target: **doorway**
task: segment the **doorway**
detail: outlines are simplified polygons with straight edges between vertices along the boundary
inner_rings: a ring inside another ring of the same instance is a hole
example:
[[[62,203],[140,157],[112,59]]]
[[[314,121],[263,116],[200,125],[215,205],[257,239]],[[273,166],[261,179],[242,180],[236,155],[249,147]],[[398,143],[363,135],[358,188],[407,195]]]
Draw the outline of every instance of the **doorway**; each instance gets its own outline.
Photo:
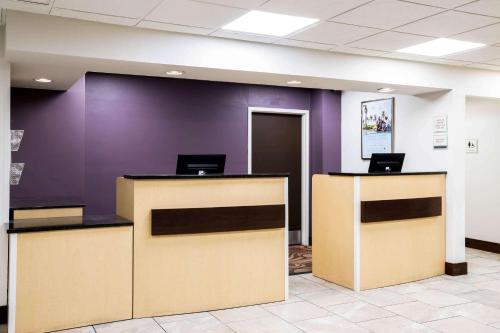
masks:
[[[248,114],[248,173],[289,173],[288,184],[288,203],[289,207],[288,216],[288,237],[290,245],[296,244],[309,245],[309,147],[308,143],[309,127],[309,111],[303,110],[250,107]]]

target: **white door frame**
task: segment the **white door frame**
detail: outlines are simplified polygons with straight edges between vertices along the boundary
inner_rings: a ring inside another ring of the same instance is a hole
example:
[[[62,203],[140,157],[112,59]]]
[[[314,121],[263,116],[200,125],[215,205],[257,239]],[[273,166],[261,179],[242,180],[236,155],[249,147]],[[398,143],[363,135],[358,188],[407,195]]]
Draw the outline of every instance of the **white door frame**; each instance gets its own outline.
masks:
[[[276,114],[301,115],[301,144],[302,158],[301,165],[302,173],[301,178],[302,206],[301,231],[301,241],[302,245],[308,245],[310,232],[309,227],[309,110],[275,108],[259,107],[248,107],[248,174],[252,173],[252,113],[272,113]]]

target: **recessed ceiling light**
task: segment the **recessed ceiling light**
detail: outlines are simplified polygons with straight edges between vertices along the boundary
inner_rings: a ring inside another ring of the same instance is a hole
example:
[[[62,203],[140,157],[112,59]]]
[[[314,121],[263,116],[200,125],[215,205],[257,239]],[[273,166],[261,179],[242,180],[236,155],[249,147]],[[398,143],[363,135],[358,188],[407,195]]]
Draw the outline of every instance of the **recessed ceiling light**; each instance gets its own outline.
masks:
[[[395,91],[395,89],[388,87],[385,87],[377,89],[378,92],[383,93],[389,93]]]
[[[52,81],[52,80],[47,78],[41,77],[39,78],[35,78],[34,81],[41,83],[51,83]]]
[[[184,71],[174,70],[170,70],[166,72],[167,75],[178,76],[180,76],[184,74]]]
[[[445,38],[439,38],[434,40],[398,50],[397,52],[407,53],[427,56],[438,57],[468,50],[480,47],[485,46],[485,44],[479,43],[469,42]]]
[[[320,20],[317,19],[293,16],[253,10],[247,13],[221,28],[227,30],[250,33],[254,34],[276,36],[282,37],[291,34],[291,33],[306,27]]]
[[[292,85],[298,85],[302,83],[302,81],[295,80],[294,80],[287,81],[287,84]]]

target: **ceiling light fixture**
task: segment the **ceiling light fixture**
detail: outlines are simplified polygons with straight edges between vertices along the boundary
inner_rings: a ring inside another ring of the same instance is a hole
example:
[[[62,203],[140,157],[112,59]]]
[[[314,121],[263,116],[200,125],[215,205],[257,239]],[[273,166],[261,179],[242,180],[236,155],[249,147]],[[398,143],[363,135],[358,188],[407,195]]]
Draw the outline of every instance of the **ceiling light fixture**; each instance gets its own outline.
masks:
[[[303,82],[302,81],[296,80],[291,80],[286,82],[288,83],[286,84],[293,85],[299,85]]]
[[[439,38],[434,40],[398,50],[397,52],[414,54],[426,56],[439,57],[451,54],[473,49],[485,46],[485,44],[457,40],[445,38]]]
[[[395,90],[395,89],[388,87],[385,87],[377,89],[378,92],[383,93],[387,93],[394,92]]]
[[[283,37],[319,21],[318,19],[301,17],[253,10],[249,12],[222,27],[221,29],[255,34],[264,35]]]
[[[39,78],[35,78],[34,81],[41,83],[51,83],[52,81],[52,80],[47,78],[41,77]]]
[[[184,71],[176,70],[168,70],[170,71],[166,71],[167,76],[168,75],[175,76],[181,76],[185,73]]]

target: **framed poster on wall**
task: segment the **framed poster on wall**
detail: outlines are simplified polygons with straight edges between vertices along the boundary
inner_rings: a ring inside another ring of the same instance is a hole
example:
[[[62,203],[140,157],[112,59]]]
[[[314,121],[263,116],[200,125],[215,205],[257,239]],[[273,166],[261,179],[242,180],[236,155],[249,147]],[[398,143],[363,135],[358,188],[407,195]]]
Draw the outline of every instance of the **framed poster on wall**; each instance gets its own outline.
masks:
[[[390,98],[361,102],[361,159],[370,159],[373,153],[393,153],[394,115],[394,98]]]

